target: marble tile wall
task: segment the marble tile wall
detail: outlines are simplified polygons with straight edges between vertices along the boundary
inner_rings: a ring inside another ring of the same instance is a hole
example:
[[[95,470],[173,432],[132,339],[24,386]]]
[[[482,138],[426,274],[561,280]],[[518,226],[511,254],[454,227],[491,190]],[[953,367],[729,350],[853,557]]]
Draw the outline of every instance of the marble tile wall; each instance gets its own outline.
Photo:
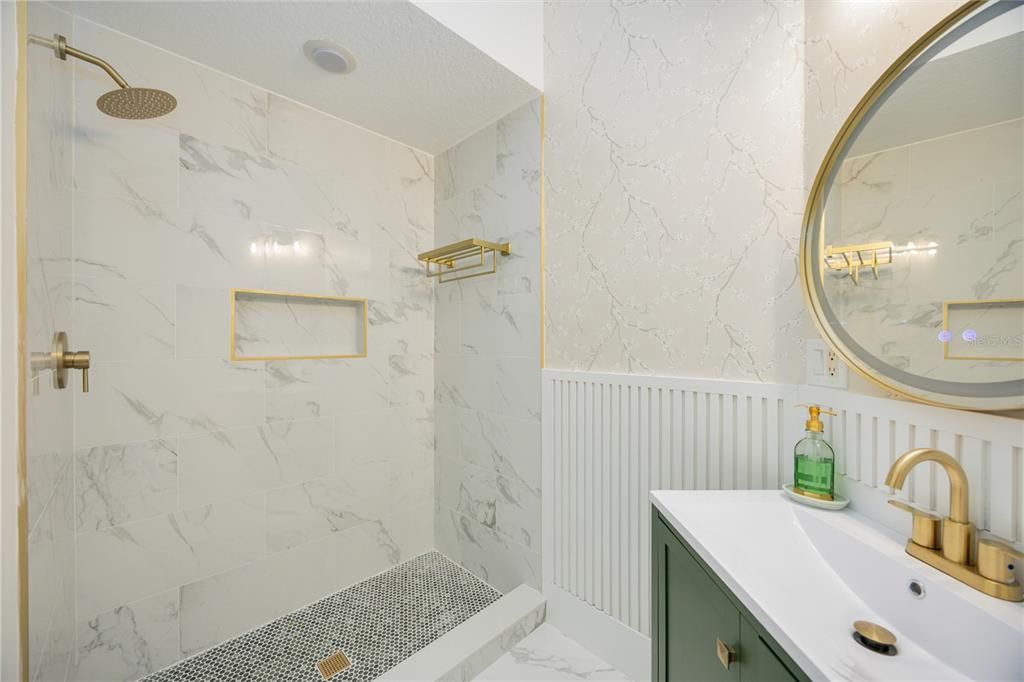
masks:
[[[522,107],[434,159],[436,171],[435,242],[437,246],[472,237],[510,243],[512,254],[499,260],[497,274],[437,286],[435,292],[435,372],[436,508],[435,531],[437,548],[505,593],[523,583],[536,587],[540,586],[540,191],[540,100]]]
[[[133,680],[433,547],[433,298],[414,256],[434,244],[434,186],[432,157],[94,24],[77,18],[63,30],[78,48],[104,55],[131,82],[163,88],[177,96],[179,107],[165,119],[121,122],[98,113],[93,101],[113,86],[103,73],[88,65],[50,61],[65,78],[74,73],[73,171],[65,184],[76,247],[63,258],[69,272],[63,285],[74,346],[92,351],[91,391],[58,394],[74,402],[74,443],[50,477],[65,483],[73,552],[76,621],[64,636],[75,649],[72,680]],[[229,362],[231,287],[369,298],[368,358]],[[272,243],[302,245],[301,251],[259,248]],[[60,590],[37,604],[56,611]]]
[[[73,405],[71,392],[53,389],[53,371],[44,368],[35,373],[25,367],[30,380],[26,397],[26,440],[28,515],[28,600],[29,675],[32,680],[64,679],[71,658],[75,632],[74,571]],[[50,353],[54,333],[71,328],[72,252],[72,74],[46,48],[32,46],[27,55],[28,144],[30,148],[27,171],[26,342],[29,353]],[[71,31],[70,17],[47,5],[34,3],[27,8],[28,32],[44,36]]]

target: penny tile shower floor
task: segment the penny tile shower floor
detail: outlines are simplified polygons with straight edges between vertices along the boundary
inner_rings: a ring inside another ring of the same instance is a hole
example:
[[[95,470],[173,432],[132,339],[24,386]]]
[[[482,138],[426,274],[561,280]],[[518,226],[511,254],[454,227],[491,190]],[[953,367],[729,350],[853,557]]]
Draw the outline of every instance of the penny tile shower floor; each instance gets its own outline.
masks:
[[[429,552],[258,628],[147,677],[143,682],[283,682],[287,681],[320,682],[322,678],[315,664],[338,650],[345,652],[352,666],[330,678],[332,682],[372,680],[501,597],[498,592],[438,552]]]

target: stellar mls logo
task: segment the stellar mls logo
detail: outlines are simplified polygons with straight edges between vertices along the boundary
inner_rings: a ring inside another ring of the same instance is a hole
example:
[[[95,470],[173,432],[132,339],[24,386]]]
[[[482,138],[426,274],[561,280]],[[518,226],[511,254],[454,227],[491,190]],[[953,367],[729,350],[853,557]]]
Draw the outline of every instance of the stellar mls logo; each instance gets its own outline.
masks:
[[[964,339],[970,347],[999,347],[1024,348],[1024,333],[997,335],[999,334],[985,335],[975,333],[969,340],[965,335]]]

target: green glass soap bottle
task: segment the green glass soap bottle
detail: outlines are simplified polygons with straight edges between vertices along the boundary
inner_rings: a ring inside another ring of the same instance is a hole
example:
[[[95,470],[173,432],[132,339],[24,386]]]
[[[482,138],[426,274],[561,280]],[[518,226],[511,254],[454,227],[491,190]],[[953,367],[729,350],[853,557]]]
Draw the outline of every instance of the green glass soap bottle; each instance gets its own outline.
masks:
[[[823,424],[819,417],[822,412],[833,415],[835,414],[816,405],[801,405],[809,408],[809,418],[806,422],[806,436],[796,443],[794,450],[794,491],[806,496],[829,501],[834,500],[834,468],[835,454],[833,449],[823,436]]]

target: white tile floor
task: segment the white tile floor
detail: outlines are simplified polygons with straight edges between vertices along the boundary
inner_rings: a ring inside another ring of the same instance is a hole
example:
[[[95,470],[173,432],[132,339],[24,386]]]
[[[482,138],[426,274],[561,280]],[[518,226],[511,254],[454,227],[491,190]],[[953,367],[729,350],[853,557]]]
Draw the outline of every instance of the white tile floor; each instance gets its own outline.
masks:
[[[478,681],[485,680],[524,681],[599,680],[627,681],[627,677],[575,641],[567,637],[552,625],[544,623],[474,679]]]

